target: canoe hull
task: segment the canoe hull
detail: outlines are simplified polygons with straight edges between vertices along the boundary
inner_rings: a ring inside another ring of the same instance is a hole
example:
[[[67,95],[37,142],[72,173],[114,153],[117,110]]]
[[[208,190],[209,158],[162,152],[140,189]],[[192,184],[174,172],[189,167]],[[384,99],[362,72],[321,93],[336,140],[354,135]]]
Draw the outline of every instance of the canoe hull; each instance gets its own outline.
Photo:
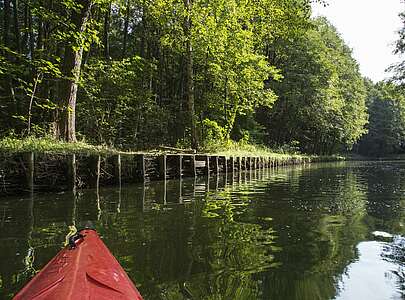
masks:
[[[96,231],[86,229],[79,232],[84,236],[76,242],[76,247],[72,249],[68,246],[62,250],[29,282],[14,298],[15,300],[44,299],[55,299],[60,300],[71,299],[85,300],[95,299],[102,300],[106,299],[135,300],[141,300],[142,297],[137,289],[124,270],[99,237]]]

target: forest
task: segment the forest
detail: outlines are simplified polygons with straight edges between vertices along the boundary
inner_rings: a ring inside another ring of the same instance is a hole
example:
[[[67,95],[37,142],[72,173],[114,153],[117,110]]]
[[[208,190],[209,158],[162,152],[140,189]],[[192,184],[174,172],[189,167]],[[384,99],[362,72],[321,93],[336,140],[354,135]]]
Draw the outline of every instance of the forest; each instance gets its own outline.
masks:
[[[322,155],[351,152],[373,156],[405,153],[405,61],[389,67],[394,75],[386,81],[375,83],[361,75],[358,64],[336,28],[326,18],[312,18],[311,0],[105,0],[0,0],[0,139],[48,138],[68,142],[82,141],[94,145],[103,145],[123,150],[153,149],[161,145],[202,150],[225,146],[229,142],[263,145],[277,151],[288,151]],[[405,27],[398,32],[395,52],[399,55],[405,53]]]

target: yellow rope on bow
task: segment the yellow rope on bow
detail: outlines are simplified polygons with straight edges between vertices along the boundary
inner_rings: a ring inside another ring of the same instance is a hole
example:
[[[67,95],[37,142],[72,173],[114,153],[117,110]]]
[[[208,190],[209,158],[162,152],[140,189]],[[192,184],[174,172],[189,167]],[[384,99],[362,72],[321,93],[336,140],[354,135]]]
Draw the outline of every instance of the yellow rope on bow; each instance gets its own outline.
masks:
[[[67,247],[65,246],[69,245],[69,239],[76,234],[78,230],[77,229],[75,225],[70,225],[69,227],[69,231],[67,235],[66,236],[64,246]]]

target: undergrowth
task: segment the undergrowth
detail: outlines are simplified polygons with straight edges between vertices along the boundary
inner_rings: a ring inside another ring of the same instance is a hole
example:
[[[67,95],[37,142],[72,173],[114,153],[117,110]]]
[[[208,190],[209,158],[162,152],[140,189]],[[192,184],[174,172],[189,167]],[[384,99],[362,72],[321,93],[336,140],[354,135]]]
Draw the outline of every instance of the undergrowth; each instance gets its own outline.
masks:
[[[34,137],[29,137],[22,139],[11,136],[0,139],[0,152],[9,152],[13,153],[30,152],[62,153],[60,154],[75,153],[114,154],[125,152],[106,146],[99,146],[91,145],[81,141],[73,143],[59,141],[49,137],[38,138]],[[318,159],[324,161],[331,161],[344,160],[344,157],[335,155],[331,156],[311,156],[298,153],[286,153],[281,149],[276,150],[268,148],[262,145],[253,144],[249,144],[245,142],[237,142],[230,140],[221,142],[211,142],[198,152],[202,153],[229,156],[265,156],[283,159],[292,157],[296,158],[309,157],[314,161]],[[164,154],[166,151],[158,150],[152,150],[144,153]],[[143,153],[135,150],[130,152],[126,151],[125,153]]]
[[[33,137],[29,137],[22,139],[17,138],[13,137],[5,137],[0,140],[0,151],[5,152],[11,152],[15,153],[26,152],[43,152],[66,153],[80,153],[84,152],[97,153],[113,153],[117,151],[109,147],[104,146],[96,146],[88,144],[84,142],[66,143],[68,142],[59,141],[48,137],[40,138]]]

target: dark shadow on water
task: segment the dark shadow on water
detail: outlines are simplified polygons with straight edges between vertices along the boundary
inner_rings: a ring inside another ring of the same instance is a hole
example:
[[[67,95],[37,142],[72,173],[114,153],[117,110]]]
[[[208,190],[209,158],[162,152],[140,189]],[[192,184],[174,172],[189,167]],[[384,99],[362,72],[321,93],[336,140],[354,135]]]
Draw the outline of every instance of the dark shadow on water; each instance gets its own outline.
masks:
[[[347,273],[356,278],[361,266],[362,281],[375,280],[374,286],[384,288],[389,295],[401,293],[400,285],[404,281],[402,242],[377,242],[371,232],[379,230],[398,236],[404,235],[404,218],[405,164],[398,162],[389,164],[371,163],[345,163],[258,170],[217,176],[165,181],[90,190],[78,190],[74,193],[36,195],[26,198],[6,198],[0,200],[0,298],[8,299],[62,247],[69,225],[75,224],[79,227],[89,221],[93,223],[107,245],[137,285],[146,299],[348,299],[346,295],[361,295],[366,293],[347,280]],[[363,265],[363,259],[373,254],[395,267],[387,281],[380,282],[372,266]]]

